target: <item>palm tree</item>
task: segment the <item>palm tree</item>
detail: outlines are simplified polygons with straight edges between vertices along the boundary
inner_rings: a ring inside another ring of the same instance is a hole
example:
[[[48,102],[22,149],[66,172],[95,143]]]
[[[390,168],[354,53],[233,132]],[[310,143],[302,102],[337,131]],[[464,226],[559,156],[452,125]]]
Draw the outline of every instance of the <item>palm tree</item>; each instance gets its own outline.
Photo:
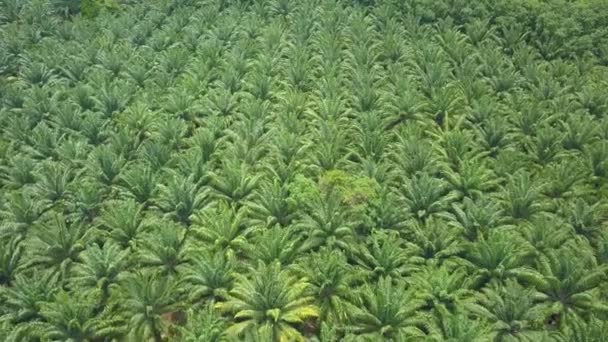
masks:
[[[592,317],[588,320],[582,319],[574,315],[569,315],[565,320],[564,325],[561,331],[552,336],[556,341],[563,342],[602,342],[608,333],[608,325],[605,320],[600,319],[596,317]]]
[[[355,251],[353,256],[357,263],[362,266],[368,276],[371,280],[375,281],[380,277],[385,277],[390,276],[394,279],[399,279],[416,271],[418,267],[417,265],[419,260],[412,255],[412,251],[405,248],[397,233],[393,232],[373,231],[372,236],[368,239],[367,243],[363,244]]]
[[[420,143],[423,138],[422,133],[415,125],[410,128],[403,128],[403,134],[399,135],[395,148],[395,152],[394,159],[397,167],[408,177],[413,177],[419,174],[423,174],[433,175],[439,168],[438,159],[430,143]]]
[[[6,286],[10,286],[18,272],[23,266],[23,261],[22,259],[24,251],[24,247],[20,238],[13,238],[3,237],[0,240],[0,246],[3,246],[3,251],[0,255],[0,285]]]
[[[164,277],[152,272],[144,272],[138,271],[126,277],[121,281],[119,293],[123,310],[131,317],[128,324],[129,330],[129,337],[138,340],[145,340],[152,339],[156,342],[163,342],[163,332],[166,327],[166,322],[163,320],[162,315],[172,312],[180,308],[180,298],[182,294],[182,290],[179,283],[175,280],[169,277]]]
[[[266,265],[260,262],[249,278],[242,274],[235,274],[236,280],[235,287],[229,292],[228,301],[215,304],[221,311],[233,314],[236,322],[227,329],[228,334],[236,337],[241,336],[250,330],[270,330],[271,341],[280,341],[284,340],[297,341],[304,341],[302,333],[297,330],[297,325],[309,319],[313,319],[319,316],[319,308],[313,304],[314,297],[306,295],[310,286],[307,280],[296,277],[281,268],[279,262]]]
[[[503,203],[507,214],[517,221],[520,220],[524,220],[532,218],[532,216],[541,211],[543,205],[540,203],[539,188],[532,179],[529,173],[525,172],[519,172],[512,176],[504,189]]]
[[[516,278],[533,273],[533,269],[527,265],[532,261],[533,251],[530,246],[522,242],[518,237],[503,231],[493,231],[488,238],[482,238],[478,242],[469,244],[465,258],[465,263],[476,276],[476,285],[479,289],[490,283],[496,282],[501,283],[510,278]]]
[[[348,264],[346,257],[342,252],[323,247],[321,250],[307,256],[294,266],[294,272],[309,280],[310,284],[310,292],[315,298],[320,310],[319,320],[327,322],[343,323],[346,321],[348,312],[347,307],[347,303],[353,299],[351,288],[362,279],[361,274],[355,268]]]
[[[112,184],[119,175],[121,170],[124,166],[125,162],[121,155],[116,153],[106,146],[98,146],[91,154],[92,158],[92,162],[88,165],[92,168],[92,172],[96,174],[99,181],[108,186]]]
[[[538,325],[544,319],[544,310],[539,306],[534,303],[534,289],[523,287],[513,280],[508,280],[504,286],[500,285],[483,289],[482,293],[478,297],[476,303],[470,303],[466,304],[466,308],[474,315],[490,322],[492,331],[496,334],[495,341],[510,341],[515,340],[534,341],[543,336]]]
[[[137,203],[131,198],[126,200],[108,201],[106,209],[103,211],[99,221],[100,228],[106,230],[109,238],[119,244],[122,248],[132,247],[138,237],[149,228],[149,226],[143,216],[143,209],[141,205]]]
[[[210,184],[214,191],[214,195],[218,198],[229,202],[238,208],[243,204],[243,201],[247,200],[257,186],[259,175],[253,175],[248,165],[242,162],[235,160],[230,160],[223,163],[220,173],[209,173]]]
[[[330,190],[323,193],[315,194],[312,203],[308,203],[311,207],[301,220],[297,224],[297,228],[302,230],[308,239],[305,243],[311,248],[315,248],[321,246],[337,247],[343,250],[349,250],[354,237],[354,233],[349,221],[349,213],[346,207],[342,202],[342,197],[337,190],[330,188]]]
[[[216,252],[208,248],[190,248],[185,252],[189,262],[184,265],[183,279],[191,288],[188,298],[196,304],[209,300],[212,302],[219,301],[226,299],[229,291],[233,288],[234,278],[234,274],[238,271],[235,256],[231,253]]]
[[[403,188],[401,192],[401,199],[405,202],[409,214],[419,221],[424,222],[431,216],[440,212],[448,206],[454,197],[453,193],[447,194],[446,184],[442,180],[432,177],[427,172],[420,175],[416,175],[411,178]]]
[[[128,264],[129,250],[122,250],[120,246],[111,242],[106,242],[101,246],[98,244],[92,244],[79,255],[79,262],[74,265],[73,275],[70,279],[70,283],[75,285],[79,289],[99,290],[100,294],[96,309],[98,312],[104,308],[110,296],[110,288],[119,281]]]
[[[304,242],[304,236],[298,235],[296,230],[292,227],[282,227],[275,225],[274,227],[257,231],[250,243],[242,245],[242,249],[245,255],[252,261],[260,261],[269,264],[274,262],[278,262],[282,265],[288,265],[297,260],[310,245]]]
[[[83,294],[73,294],[64,292],[60,292],[54,296],[53,301],[41,303],[41,314],[44,320],[40,323],[33,325],[30,337],[36,336],[44,340],[81,341],[88,341],[98,339],[118,338],[123,335],[124,331],[123,327],[124,323],[122,317],[117,315],[113,316],[108,312],[98,315],[96,312],[96,300],[89,295]]]
[[[603,228],[602,217],[604,216],[605,210],[601,202],[590,204],[581,198],[577,198],[570,203],[568,207],[565,208],[565,214],[574,232],[585,237],[591,241],[594,241],[602,232]]]
[[[43,203],[34,196],[33,191],[29,191],[26,187],[23,191],[17,191],[9,193],[6,197],[6,204],[0,210],[5,222],[1,223],[2,231],[2,235],[15,234],[18,236],[26,236],[31,229],[42,215],[52,207]]]
[[[172,218],[179,223],[189,226],[192,220],[192,216],[196,211],[202,207],[206,198],[206,194],[195,184],[191,177],[186,177],[173,173],[170,177],[168,183],[160,185],[160,197],[158,201],[160,208]]]
[[[124,170],[119,177],[118,186],[130,197],[134,198],[139,203],[147,206],[151,200],[157,195],[157,174],[153,169],[148,166],[136,164],[132,166],[126,166]]]
[[[80,222],[69,222],[68,219],[59,214],[55,214],[50,221],[42,223],[34,233],[32,239],[26,241],[26,247],[33,252],[27,263],[27,267],[38,266],[51,269],[53,274],[58,274],[63,281],[67,280],[70,274],[72,266],[78,259],[80,253],[86,249],[87,243],[91,240],[93,230],[86,230],[86,226]]]
[[[242,247],[254,230],[254,228],[245,226],[244,221],[244,212],[235,210],[226,201],[218,201],[216,205],[204,209],[195,216],[192,228],[192,235],[193,239],[201,242],[213,250],[219,252],[226,251],[241,252]]]
[[[288,226],[294,218],[296,209],[294,200],[289,197],[289,188],[287,184],[282,184],[276,179],[272,182],[261,183],[259,192],[254,195],[254,199],[247,203],[247,208],[252,224],[264,227],[271,227],[277,224],[283,227]]]
[[[3,306],[10,309],[4,317],[11,323],[19,326],[19,330],[28,328],[28,323],[42,320],[41,307],[41,303],[52,301],[53,296],[58,290],[56,278],[49,272],[31,272],[31,274],[19,274],[15,276],[12,287],[8,287],[2,291],[4,299]]]
[[[450,186],[459,198],[468,197],[474,199],[476,199],[493,190],[498,184],[496,177],[492,171],[481,161],[477,159],[468,159],[461,161],[457,170],[448,170],[445,174]]]
[[[572,233],[565,222],[560,218],[554,215],[539,215],[530,222],[525,224],[520,231],[521,235],[532,248],[531,252],[537,257],[550,253],[554,250],[567,243],[567,241],[573,238]]]
[[[188,319],[185,326],[179,327],[180,339],[185,342],[196,342],[200,341],[217,342],[224,341],[226,337],[225,331],[228,325],[226,320],[214,309],[212,304],[210,304],[205,306],[202,310],[188,310],[187,315]]]
[[[583,242],[573,243],[539,257],[537,268],[539,273],[530,273],[524,280],[535,286],[539,293],[537,299],[555,314],[560,315],[573,313],[584,318],[588,317],[594,313],[603,313],[608,312],[608,306],[598,299],[597,293],[601,284],[606,280],[606,265],[598,265],[594,256],[588,252],[590,248]]]
[[[422,270],[412,275],[412,277],[406,280],[414,290],[416,288],[416,297],[424,301],[426,309],[430,309],[434,314],[439,315],[447,312],[454,313],[471,297],[474,292],[470,289],[473,284],[473,280],[463,267],[452,268],[443,265],[439,267],[435,266],[429,266],[422,268]]]
[[[375,285],[366,284],[359,290],[358,297],[350,311],[351,324],[344,328],[348,333],[372,340],[396,341],[401,336],[424,339],[426,332],[430,329],[429,318],[419,311],[424,305],[424,301],[416,298],[414,292],[408,289],[401,283],[395,283],[390,276],[380,278]]]
[[[438,315],[437,320],[437,324],[439,332],[436,336],[437,341],[458,342],[485,342],[494,341],[496,334],[483,320],[469,318],[465,313],[456,313],[456,314],[444,312]]]
[[[404,233],[407,238],[406,246],[414,257],[419,263],[436,264],[450,263],[458,261],[464,253],[466,249],[466,245],[459,238],[459,232],[439,219],[432,218],[423,224],[417,223],[413,225],[411,232]]]
[[[482,237],[487,237],[492,230],[506,227],[505,219],[502,211],[498,203],[493,199],[487,197],[483,197],[475,201],[469,198],[464,198],[461,203],[456,202],[451,205],[451,212],[441,213],[438,215],[447,219],[449,224],[462,231],[465,238],[470,241],[475,241]]]
[[[172,276],[180,273],[183,269],[183,265],[186,261],[186,255],[185,244],[187,236],[187,231],[182,227],[172,222],[167,222],[159,219],[155,225],[156,227],[152,229],[146,234],[141,236],[135,251],[135,259],[141,267],[149,267],[153,269],[163,276]]]

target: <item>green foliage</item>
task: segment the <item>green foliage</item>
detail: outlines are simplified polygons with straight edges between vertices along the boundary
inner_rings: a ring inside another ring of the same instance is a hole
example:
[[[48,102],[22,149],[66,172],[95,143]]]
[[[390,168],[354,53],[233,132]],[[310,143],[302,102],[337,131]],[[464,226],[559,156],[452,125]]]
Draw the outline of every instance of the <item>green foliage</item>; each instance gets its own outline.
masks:
[[[608,118],[608,7],[605,0],[411,0],[407,1],[285,0],[4,0],[0,2],[0,341],[319,341],[604,341],[608,316]]]

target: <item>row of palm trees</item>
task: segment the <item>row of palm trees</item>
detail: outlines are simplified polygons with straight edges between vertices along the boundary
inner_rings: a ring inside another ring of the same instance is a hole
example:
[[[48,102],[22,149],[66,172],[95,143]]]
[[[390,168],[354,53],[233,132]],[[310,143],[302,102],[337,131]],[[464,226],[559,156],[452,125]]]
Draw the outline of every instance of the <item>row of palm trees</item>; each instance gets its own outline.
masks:
[[[524,14],[501,14],[489,20],[488,8],[504,13],[504,4],[414,3],[388,2],[371,6],[343,1],[153,1],[128,3],[119,13],[101,13],[97,18],[63,17],[70,2],[34,0],[24,3],[6,1],[1,19],[0,68],[0,187],[0,339],[24,341],[70,340],[77,341],[147,340],[347,341],[408,340],[499,341],[528,340],[599,341],[606,333],[608,236],[606,229],[606,179],[608,172],[605,65],[597,54],[568,55],[538,38],[539,32],[511,22]],[[449,19],[435,19],[444,10]],[[574,45],[576,35],[564,39]]]

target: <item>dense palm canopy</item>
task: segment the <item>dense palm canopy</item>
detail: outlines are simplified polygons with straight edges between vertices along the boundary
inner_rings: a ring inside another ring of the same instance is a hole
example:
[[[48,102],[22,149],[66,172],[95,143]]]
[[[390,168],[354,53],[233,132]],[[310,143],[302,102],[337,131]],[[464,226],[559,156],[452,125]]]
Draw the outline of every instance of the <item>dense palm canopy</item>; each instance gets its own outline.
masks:
[[[0,0],[0,341],[468,341],[604,341],[607,333],[608,301],[608,11],[607,1],[517,0],[308,0]]]

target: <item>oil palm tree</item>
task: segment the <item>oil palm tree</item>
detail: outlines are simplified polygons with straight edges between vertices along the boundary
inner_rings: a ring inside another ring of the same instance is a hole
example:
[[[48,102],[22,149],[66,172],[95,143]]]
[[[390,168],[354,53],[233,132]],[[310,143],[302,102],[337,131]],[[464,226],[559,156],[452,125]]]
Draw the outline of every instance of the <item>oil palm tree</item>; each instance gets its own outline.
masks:
[[[435,315],[440,317],[444,313],[456,313],[463,304],[470,300],[474,293],[472,289],[473,279],[469,276],[464,268],[460,267],[454,268],[443,265],[439,267],[435,266],[429,266],[422,268],[420,272],[415,272],[407,281],[413,289],[416,289],[416,297],[424,301],[426,309],[432,310]]]
[[[155,273],[138,271],[127,276],[121,281],[119,293],[122,310],[131,317],[128,322],[129,338],[140,340],[146,340],[151,339],[156,342],[163,342],[163,332],[166,327],[166,323],[161,316],[179,309],[182,290],[179,283],[172,278],[160,276]]]
[[[390,276],[394,279],[398,279],[411,274],[418,269],[419,260],[413,254],[411,250],[406,249],[396,232],[373,231],[371,236],[366,243],[361,245],[354,253],[353,257],[372,281],[376,281],[378,278]]]
[[[122,250],[120,246],[111,242],[107,242],[101,246],[98,244],[93,244],[87,247],[79,256],[79,262],[74,265],[74,272],[70,279],[70,283],[75,285],[77,289],[88,290],[97,290],[100,292],[95,313],[102,311],[110,296],[111,287],[119,281],[123,273],[128,268],[128,262],[129,250]]]
[[[195,183],[191,177],[182,176],[174,172],[169,178],[167,184],[160,184],[160,197],[158,201],[160,207],[166,214],[177,222],[187,226],[191,224],[193,214],[204,205],[206,194]]]
[[[489,236],[469,245],[465,257],[466,263],[476,275],[476,287],[480,288],[485,286],[489,283],[502,283],[506,280],[515,278],[528,276],[529,274],[534,273],[534,269],[530,265],[532,261],[533,251],[531,246],[527,245],[516,236],[512,236],[508,232],[500,231],[494,231]]]
[[[99,219],[99,228],[106,232],[110,240],[114,241],[123,248],[132,247],[135,243],[137,238],[144,232],[149,229],[149,225],[144,218],[143,207],[132,199],[125,199],[127,200],[108,201]]]
[[[537,265],[538,273],[529,274],[524,280],[535,286],[539,293],[536,299],[555,314],[560,315],[573,313],[582,317],[588,317],[594,313],[603,313],[608,312],[608,306],[597,298],[597,294],[599,287],[606,278],[606,265],[598,265],[593,255],[588,252],[584,242],[574,242],[540,257]]]
[[[216,173],[213,172],[209,174],[211,188],[214,190],[214,197],[227,201],[239,208],[243,203],[252,193],[256,187],[259,179],[259,175],[255,175],[247,164],[234,160],[224,162],[220,172]]]
[[[109,338],[118,338],[122,336],[124,332],[124,321],[122,317],[118,316],[110,316],[107,312],[100,315],[96,314],[96,301],[90,295],[82,294],[75,296],[71,293],[61,292],[54,296],[53,300],[49,302],[45,302],[41,304],[41,314],[44,320],[40,323],[34,325],[30,331],[31,337],[35,336],[42,339],[72,341],[84,341]]]
[[[193,240],[199,241],[213,250],[218,252],[229,251],[240,253],[242,252],[242,247],[254,231],[254,227],[247,227],[245,224],[243,211],[238,211],[230,206],[227,202],[222,201],[218,201],[216,205],[206,208],[196,215],[192,227],[192,234]]]
[[[429,318],[419,311],[425,303],[421,300],[416,298],[414,292],[408,289],[401,283],[396,283],[390,276],[380,278],[376,284],[366,284],[358,291],[358,298],[350,310],[350,317],[351,323],[345,327],[347,333],[372,340],[398,341],[402,335],[409,338],[425,338],[426,332],[430,330]]]
[[[273,227],[256,231],[250,243],[245,244],[241,247],[244,253],[251,261],[261,261],[267,264],[277,262],[283,265],[287,265],[291,264],[301,256],[310,245],[304,242],[304,237],[297,234],[297,230],[292,226],[284,228],[277,225]]]
[[[401,190],[401,199],[406,205],[409,214],[417,220],[424,223],[429,217],[442,211],[448,206],[454,197],[454,193],[449,193],[445,183],[441,180],[433,177],[426,173],[419,175],[413,176]]]
[[[275,179],[274,181],[260,184],[259,192],[255,193],[253,200],[247,202],[247,210],[251,219],[252,224],[264,227],[270,227],[276,224],[286,228],[293,220],[296,214],[296,207],[293,199],[289,195],[289,188],[287,184],[281,184],[280,181]]]
[[[71,222],[65,217],[59,214],[55,214],[50,220],[41,224],[33,235],[31,240],[26,241],[26,245],[32,252],[31,256],[28,260],[27,267],[43,267],[51,270],[53,274],[58,274],[63,281],[66,281],[70,275],[72,267],[77,260],[81,252],[85,250],[88,243],[92,237],[92,230],[87,230],[85,225],[80,222]]]
[[[234,336],[241,336],[250,330],[270,330],[271,341],[291,340],[296,341],[304,341],[304,338],[296,326],[309,319],[313,319],[319,316],[319,308],[314,304],[314,297],[306,295],[310,284],[304,279],[296,277],[281,268],[279,262],[266,265],[260,262],[250,278],[242,274],[235,274],[236,280],[235,287],[230,291],[227,302],[216,303],[216,307],[222,311],[232,314],[237,321],[226,330],[228,334]]]
[[[521,287],[515,280],[510,280],[504,285],[499,285],[484,289],[482,293],[478,296],[476,303],[472,303],[466,304],[466,308],[474,315],[490,322],[492,331],[497,335],[494,340],[501,341],[511,341],[515,340],[528,341],[534,341],[542,337],[542,332],[539,326],[545,318],[544,310],[534,302],[534,289]]]
[[[424,224],[419,223],[413,224],[411,231],[404,232],[404,236],[409,236],[406,246],[410,251],[413,256],[413,260],[417,260],[418,263],[434,264],[453,263],[459,261],[466,250],[466,245],[459,238],[459,232],[440,219],[431,218]]]
[[[188,263],[184,265],[183,279],[184,283],[189,285],[191,290],[188,295],[190,300],[196,304],[203,303],[207,300],[212,302],[226,300],[229,291],[233,288],[234,280],[234,274],[238,271],[236,259],[232,253],[219,253],[207,248],[191,248],[187,249],[186,257],[188,258]]]
[[[315,301],[318,305],[320,310],[319,319],[323,321],[334,322],[337,324],[346,322],[348,312],[347,305],[353,298],[351,288],[357,283],[363,279],[363,275],[358,272],[356,268],[348,264],[346,256],[342,252],[323,247],[320,251],[311,254],[304,258],[293,267],[296,273],[309,280],[310,284],[310,293],[315,297]]]
[[[172,222],[167,222],[162,220],[158,220],[153,228],[146,234],[141,236],[135,251],[135,259],[141,267],[150,268],[156,271],[163,276],[173,276],[182,272],[184,264],[186,261],[186,255],[185,244],[187,236],[187,231],[182,227]]]
[[[311,207],[308,211],[296,225],[306,235],[308,239],[305,243],[311,248],[315,248],[321,246],[337,247],[344,250],[349,250],[354,237],[354,232],[348,217],[349,213],[342,201],[341,197],[337,190],[331,188],[327,192],[315,194]]]
[[[0,245],[3,246],[3,252],[0,256],[0,285],[11,286],[15,276],[19,273],[19,269],[23,267],[23,260],[24,248],[22,241],[19,237],[14,238],[2,237],[0,240]]]

